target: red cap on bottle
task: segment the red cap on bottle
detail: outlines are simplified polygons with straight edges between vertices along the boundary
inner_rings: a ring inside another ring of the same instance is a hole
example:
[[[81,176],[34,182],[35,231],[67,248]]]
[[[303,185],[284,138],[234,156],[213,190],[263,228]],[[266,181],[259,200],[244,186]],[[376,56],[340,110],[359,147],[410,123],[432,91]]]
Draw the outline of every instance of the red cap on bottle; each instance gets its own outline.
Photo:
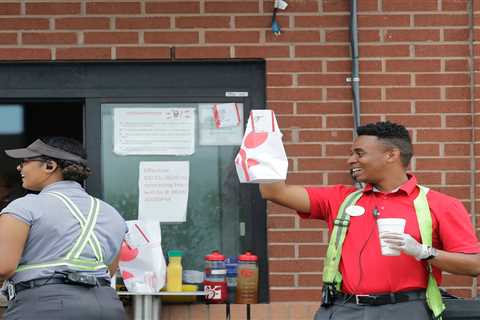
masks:
[[[258,259],[259,258],[255,255],[253,255],[249,250],[242,255],[239,256],[239,260],[242,261],[257,261]]]
[[[219,251],[215,250],[211,252],[213,253],[206,256],[205,255],[205,260],[212,261],[223,261],[225,260],[225,256],[220,253]]]

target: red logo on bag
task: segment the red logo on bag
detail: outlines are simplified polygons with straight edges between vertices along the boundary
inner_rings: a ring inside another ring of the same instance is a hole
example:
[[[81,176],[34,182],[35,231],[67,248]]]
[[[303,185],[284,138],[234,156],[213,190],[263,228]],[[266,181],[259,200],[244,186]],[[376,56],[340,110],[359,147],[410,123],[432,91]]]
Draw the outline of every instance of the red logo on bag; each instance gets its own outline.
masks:
[[[138,255],[139,254],[139,250],[137,248],[133,248],[128,245],[125,241],[123,241],[121,246],[119,259],[122,261],[131,261],[135,259]]]

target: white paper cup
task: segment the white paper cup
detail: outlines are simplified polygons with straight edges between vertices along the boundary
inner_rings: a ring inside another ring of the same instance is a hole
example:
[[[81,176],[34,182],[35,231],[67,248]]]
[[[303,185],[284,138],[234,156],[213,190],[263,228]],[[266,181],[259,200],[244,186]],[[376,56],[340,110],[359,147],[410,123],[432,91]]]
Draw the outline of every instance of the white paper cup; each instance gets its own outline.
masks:
[[[385,232],[389,232],[404,233],[404,231],[406,220],[402,218],[382,218],[377,220],[378,229],[380,237],[380,242],[382,255],[387,256],[397,256],[401,254],[399,250],[389,248],[387,244],[382,239],[381,234]]]

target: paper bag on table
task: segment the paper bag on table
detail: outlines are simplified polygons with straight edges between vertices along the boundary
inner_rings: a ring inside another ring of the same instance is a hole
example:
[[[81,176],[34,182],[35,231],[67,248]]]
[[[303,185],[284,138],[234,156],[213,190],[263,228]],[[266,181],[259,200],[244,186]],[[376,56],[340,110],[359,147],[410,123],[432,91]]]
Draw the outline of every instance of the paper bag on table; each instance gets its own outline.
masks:
[[[235,164],[238,176],[241,183],[264,183],[282,181],[286,179],[288,168],[288,162],[282,141],[282,135],[278,127],[274,112],[271,110],[252,110],[250,114],[240,150],[235,159]]]
[[[132,221],[127,221],[128,231],[120,251],[119,268],[126,287],[128,291],[133,292],[151,293],[160,291],[165,285],[166,273],[166,264],[161,245],[161,234],[159,222],[153,221],[143,221],[136,220]]]

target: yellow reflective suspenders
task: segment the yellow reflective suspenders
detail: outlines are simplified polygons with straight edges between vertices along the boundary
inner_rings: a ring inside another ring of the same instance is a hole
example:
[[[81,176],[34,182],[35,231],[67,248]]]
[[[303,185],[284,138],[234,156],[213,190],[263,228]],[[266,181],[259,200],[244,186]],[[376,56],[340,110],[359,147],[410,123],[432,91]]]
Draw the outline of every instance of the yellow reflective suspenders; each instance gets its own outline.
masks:
[[[108,267],[103,262],[103,255],[101,245],[93,231],[98,217],[100,206],[100,201],[92,196],[91,198],[91,203],[87,217],[85,218],[77,206],[66,196],[59,192],[48,192],[47,194],[55,197],[62,201],[68,210],[79,223],[81,228],[81,232],[80,235],[65,257],[50,261],[20,265],[16,270],[16,272],[20,272],[28,270],[58,266],[67,266],[84,271],[92,271]],[[81,255],[88,243],[95,255],[95,260],[82,258]]]
[[[340,290],[341,286],[342,277],[338,267],[340,261],[343,243],[349,223],[350,217],[345,211],[346,208],[356,203],[362,195],[362,191],[358,190],[347,196],[339,208],[330,239],[324,266],[323,275],[323,281],[324,285],[323,294],[323,298],[331,299],[334,292]],[[414,201],[414,205],[423,244],[432,246],[432,223],[431,214],[426,196],[429,190],[428,188],[419,185],[420,191],[418,196]],[[426,301],[436,320],[442,320],[442,314],[445,309],[436,280],[433,275],[431,266],[428,261],[429,278],[426,293]],[[323,306],[328,306],[332,304],[333,300],[326,304],[324,300]]]

